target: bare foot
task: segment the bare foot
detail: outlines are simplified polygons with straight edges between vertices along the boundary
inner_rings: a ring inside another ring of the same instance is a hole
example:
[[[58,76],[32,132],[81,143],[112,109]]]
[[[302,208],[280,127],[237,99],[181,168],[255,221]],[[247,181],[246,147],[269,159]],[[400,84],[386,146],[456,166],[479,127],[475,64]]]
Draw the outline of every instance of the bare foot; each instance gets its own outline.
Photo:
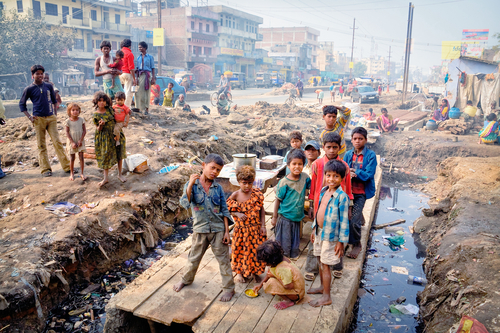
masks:
[[[361,250],[361,246],[360,243],[358,243],[352,248],[351,252],[347,255],[347,257],[352,259],[356,259],[359,254]]]
[[[230,301],[235,293],[235,291],[233,290],[231,291],[226,292],[221,295],[220,300],[222,302],[226,302]]]
[[[123,183],[127,182],[126,181],[126,177],[125,179],[122,175],[118,175],[118,179]]]
[[[323,294],[323,287],[319,287],[315,288],[310,288],[307,292],[307,294]]]
[[[79,176],[81,177],[83,181],[84,181],[89,177],[85,176],[83,173]]]
[[[237,274],[235,278],[234,279],[235,283],[245,283],[245,279],[241,274]]]
[[[105,179],[103,180],[97,184],[99,185],[97,186],[101,187],[108,183],[108,181],[109,180]]]
[[[330,297],[328,294],[327,296],[323,295],[323,296],[316,300],[313,300],[308,303],[313,307],[317,307],[321,306],[330,305],[332,302]]]
[[[293,301],[290,300],[279,302],[273,306],[279,310],[283,310],[292,306],[296,304]]]
[[[72,182],[74,179],[74,175],[75,174],[71,173],[69,178]]]
[[[183,287],[186,285],[181,281],[179,282],[173,286],[173,290],[177,292],[178,292],[183,289]]]
[[[261,275],[254,274],[254,278],[256,283],[260,283],[262,280],[263,279],[259,276]]]

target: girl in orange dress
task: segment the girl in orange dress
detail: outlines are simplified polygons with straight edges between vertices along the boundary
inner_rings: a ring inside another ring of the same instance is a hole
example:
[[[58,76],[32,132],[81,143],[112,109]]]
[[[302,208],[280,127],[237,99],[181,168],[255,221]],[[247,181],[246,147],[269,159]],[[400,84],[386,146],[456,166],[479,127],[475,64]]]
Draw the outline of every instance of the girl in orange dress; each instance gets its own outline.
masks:
[[[241,189],[233,193],[227,200],[227,205],[229,210],[234,218],[235,226],[233,231],[232,252],[232,257],[231,261],[232,269],[237,275],[234,282],[244,283],[246,278],[254,275],[256,282],[260,282],[261,279],[259,275],[264,273],[266,264],[257,260],[257,247],[266,240],[267,231],[265,227],[265,211],[263,206],[264,200],[264,196],[258,189],[252,188],[256,173],[253,167],[249,166],[242,166],[236,170],[237,181],[238,181]]]

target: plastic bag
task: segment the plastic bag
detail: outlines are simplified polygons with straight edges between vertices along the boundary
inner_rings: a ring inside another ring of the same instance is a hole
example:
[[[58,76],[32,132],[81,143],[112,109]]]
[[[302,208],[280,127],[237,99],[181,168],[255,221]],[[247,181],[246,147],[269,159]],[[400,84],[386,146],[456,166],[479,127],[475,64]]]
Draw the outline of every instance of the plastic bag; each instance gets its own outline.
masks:
[[[487,328],[486,330],[485,326],[475,319],[471,317],[465,316],[463,316],[460,322],[460,324],[456,332],[457,333],[488,333]]]
[[[400,246],[404,244],[405,242],[405,240],[403,236],[400,235],[396,236],[388,237],[387,239],[392,245],[396,246]]]
[[[135,168],[144,162],[149,160],[148,159],[147,156],[140,154],[133,154],[135,155],[128,156],[124,161],[128,170],[128,171],[133,172]]]

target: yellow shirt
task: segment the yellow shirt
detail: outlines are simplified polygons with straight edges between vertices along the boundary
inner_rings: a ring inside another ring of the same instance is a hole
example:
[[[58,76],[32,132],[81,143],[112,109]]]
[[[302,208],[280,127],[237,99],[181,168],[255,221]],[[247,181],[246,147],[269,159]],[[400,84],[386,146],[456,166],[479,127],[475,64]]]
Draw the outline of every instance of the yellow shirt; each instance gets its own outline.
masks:
[[[469,105],[465,107],[463,111],[465,113],[471,117],[475,117],[477,110],[477,108],[473,106]]]
[[[0,98],[0,118],[5,119],[6,119],[5,116],[5,107],[4,107],[2,102]]]

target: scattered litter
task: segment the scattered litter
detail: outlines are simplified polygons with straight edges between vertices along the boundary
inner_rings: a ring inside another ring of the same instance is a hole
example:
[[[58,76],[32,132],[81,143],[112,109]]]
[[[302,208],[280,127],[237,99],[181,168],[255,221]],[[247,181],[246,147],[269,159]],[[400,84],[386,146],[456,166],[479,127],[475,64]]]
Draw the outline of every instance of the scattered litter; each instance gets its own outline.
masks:
[[[388,237],[387,240],[394,246],[400,246],[404,244],[405,242],[405,240],[403,236],[399,235],[397,236]]]
[[[145,137],[142,137],[140,138],[142,142],[148,144],[152,144],[153,142],[153,141]]]
[[[404,210],[396,208],[397,207],[387,207],[388,210],[396,212],[404,212]]]
[[[33,227],[32,230],[35,231],[38,229],[35,227]]]
[[[461,332],[470,333],[488,333],[488,332],[485,326],[477,320],[471,317],[464,315],[461,319],[459,326],[456,332],[457,333],[463,333]]]
[[[469,169],[470,171],[475,172],[476,172],[474,169],[470,168]]]
[[[18,269],[16,268],[15,267],[12,273],[11,272],[11,277],[16,277],[20,275],[20,273]]]
[[[170,166],[166,166],[162,168],[159,172],[159,174],[168,173],[178,168],[179,168],[180,165],[168,165]]]
[[[415,284],[425,286],[427,284],[427,280],[425,278],[413,276],[409,275],[407,281],[408,284]]]
[[[80,213],[81,213],[82,210],[76,205],[72,203],[68,202],[58,202],[58,203],[51,205],[46,206],[45,209],[50,211],[54,214],[60,217],[65,217],[69,215],[74,215]]]
[[[391,266],[391,271],[394,273],[405,275],[407,275],[409,274],[407,268],[398,266]]]
[[[84,204],[80,207],[82,211],[89,209],[92,209],[98,206],[99,204],[99,200],[98,202],[94,202],[86,203]]]
[[[110,227],[107,229],[111,232],[114,230],[112,229],[114,228]]]
[[[213,135],[207,140],[210,141],[218,141],[218,137],[214,135]]]
[[[400,304],[396,304],[396,305],[391,304],[390,307],[390,312],[396,314],[414,315],[418,315],[419,310],[418,306],[417,306],[410,304],[404,305]]]

